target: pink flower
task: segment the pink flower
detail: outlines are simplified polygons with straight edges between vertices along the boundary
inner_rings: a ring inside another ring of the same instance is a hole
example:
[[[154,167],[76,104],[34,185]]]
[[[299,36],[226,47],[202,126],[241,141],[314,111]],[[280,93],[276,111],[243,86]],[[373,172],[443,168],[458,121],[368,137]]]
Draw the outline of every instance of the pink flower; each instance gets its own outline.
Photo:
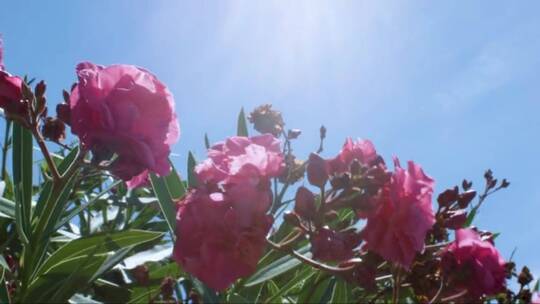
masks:
[[[222,183],[226,184],[245,183],[255,186],[259,184],[261,180],[265,181],[269,178],[279,176],[284,168],[284,162],[280,147],[280,141],[268,133],[264,135],[249,137],[243,137],[237,136],[228,138],[225,142],[219,143],[210,148],[208,152],[209,158],[195,168],[196,173],[199,181],[210,183]]]
[[[360,245],[361,239],[358,233],[352,230],[336,232],[327,228],[321,228],[311,236],[311,250],[313,254],[313,258],[323,261],[344,261],[352,258],[354,254],[353,250]]]
[[[22,90],[23,80],[19,77],[10,75],[10,74],[4,71],[0,70],[0,108],[4,109],[6,116],[12,119],[16,119],[20,120],[25,121],[28,114],[28,104],[22,101]]]
[[[457,229],[455,235],[455,240],[443,250],[441,263],[444,275],[449,276],[451,281],[455,288],[467,289],[470,296],[477,297],[484,295],[493,295],[504,290],[505,284],[505,261],[491,242],[482,240],[479,234],[472,229]]]
[[[532,296],[531,303],[532,304],[540,304],[540,293],[538,292],[534,292]]]
[[[349,171],[349,167],[353,161],[353,160],[357,159],[361,164],[368,165],[373,162],[378,158],[375,148],[371,141],[367,140],[358,140],[353,142],[351,138],[347,138],[339,154],[335,158],[328,160],[329,170],[330,174],[339,174],[344,172]]]
[[[210,193],[203,188],[198,188],[189,192],[187,196],[180,202],[177,216],[176,241],[173,254],[174,259],[186,270],[215,290],[222,290],[228,287],[239,278],[249,276],[256,270],[257,264],[263,253],[266,242],[265,238],[273,222],[272,218],[264,213],[254,214],[251,218],[250,223],[243,223],[239,219],[241,210],[234,207],[234,203],[227,194],[219,192]]]
[[[124,180],[128,181],[147,170],[165,176],[170,170],[168,159],[171,145],[176,142],[179,136],[179,128],[174,109],[174,100],[168,89],[152,74],[144,69],[129,65],[114,65],[106,67],[97,65],[84,61],[77,66],[78,83],[71,93],[70,104],[70,120],[73,133],[78,135],[83,145],[94,153],[94,157],[108,159],[114,152],[118,157],[112,168],[112,172]]]
[[[424,173],[420,166],[410,161],[407,170],[400,168],[399,160],[395,159],[395,171],[390,181],[381,191],[377,209],[368,219],[367,224],[363,232],[366,248],[377,253],[385,259],[408,269],[411,265],[417,252],[422,252],[424,248],[424,240],[428,231],[435,222],[431,201],[434,181]]]

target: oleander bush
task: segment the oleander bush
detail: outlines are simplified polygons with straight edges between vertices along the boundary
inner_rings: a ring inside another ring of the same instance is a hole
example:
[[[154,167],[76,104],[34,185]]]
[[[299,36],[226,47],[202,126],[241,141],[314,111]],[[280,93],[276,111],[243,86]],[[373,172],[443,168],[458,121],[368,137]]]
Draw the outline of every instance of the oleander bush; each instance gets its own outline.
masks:
[[[0,47],[0,104],[5,122],[2,149],[0,215],[0,298],[3,303],[53,302],[92,303],[252,303],[475,303],[480,302],[537,303],[538,283],[526,267],[504,259],[495,246],[498,234],[474,226],[474,218],[489,196],[511,185],[506,179],[497,179],[489,169],[478,192],[467,179],[439,194],[433,192],[435,180],[415,162],[383,159],[371,141],[346,138],[341,151],[324,151],[334,157],[322,158],[327,129],[321,127],[319,134],[302,134],[299,129],[287,128],[281,113],[270,105],[261,105],[245,116],[243,109],[238,116],[237,134],[211,145],[206,137],[207,158],[199,162],[189,152],[186,172],[178,172],[169,160],[172,146],[181,136],[173,95],[155,75],[145,69],[130,65],[101,66],[85,61],[76,66],[77,82],[62,93],[65,99],[54,108],[48,103],[46,82],[9,74],[3,65]],[[318,136],[321,144],[309,155],[296,155],[295,147],[298,136]],[[66,145],[66,133],[76,141]]]

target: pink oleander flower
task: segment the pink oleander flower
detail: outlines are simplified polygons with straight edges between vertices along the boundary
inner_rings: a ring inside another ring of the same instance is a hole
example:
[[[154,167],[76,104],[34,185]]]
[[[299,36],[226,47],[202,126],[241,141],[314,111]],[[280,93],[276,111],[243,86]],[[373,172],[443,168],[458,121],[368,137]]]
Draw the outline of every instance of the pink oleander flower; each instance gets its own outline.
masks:
[[[266,242],[266,235],[271,227],[273,221],[271,216],[261,213],[252,215],[250,223],[243,223],[239,219],[241,210],[234,207],[234,203],[226,193],[218,192],[211,193],[204,188],[192,189],[188,194],[179,204],[177,214],[176,241],[173,254],[174,259],[187,271],[215,290],[222,290],[227,288],[239,278],[248,276],[255,272],[259,260],[263,254]]]
[[[493,295],[504,290],[506,273],[505,268],[505,261],[491,242],[481,239],[480,235],[472,229],[457,229],[455,235],[455,240],[443,250],[441,263],[444,275],[448,277],[452,286],[457,289],[468,289],[468,296],[477,297],[484,295]]]
[[[280,141],[270,134],[259,135],[261,136],[247,137],[234,136],[229,138],[224,142],[219,143],[211,147],[208,152],[209,158],[197,166],[195,170],[199,181],[216,184],[221,183],[225,184],[246,183],[255,186],[269,178],[279,176],[284,168],[284,159],[280,147]]]
[[[534,292],[532,296],[531,303],[532,304],[540,304],[540,293],[538,292]]]
[[[377,160],[378,156],[376,152],[375,148],[371,141],[367,140],[358,140],[353,142],[351,138],[347,138],[339,154],[334,158],[328,160],[328,169],[330,174],[339,174],[348,171],[351,164],[356,158],[361,164],[368,165]]]
[[[23,80],[19,77],[10,75],[10,74],[4,71],[0,70],[0,107],[5,111],[5,115],[11,119],[18,120],[23,122],[28,115],[28,103],[22,101],[22,90]]]
[[[148,71],[131,65],[113,65],[106,67],[87,62],[77,64],[78,83],[71,93],[69,118],[73,134],[78,135],[84,147],[91,150],[97,158],[102,157],[108,159],[114,152],[118,157],[112,166],[112,172],[123,180],[128,181],[135,179],[139,181],[145,180],[140,175],[147,171],[156,173],[160,175],[166,175],[170,169],[168,158],[172,144],[176,142],[179,136],[179,127],[174,108],[174,100],[167,87]],[[136,180],[129,183],[131,187],[137,186]]]
[[[310,243],[311,241],[311,250],[313,254],[313,258],[322,261],[344,261],[353,257],[355,248],[359,246],[361,242],[361,236],[354,230],[336,232],[336,231],[326,228],[321,228],[311,236]]]
[[[379,198],[377,209],[368,219],[367,224],[363,232],[367,250],[372,250],[387,260],[408,269],[413,261],[417,252],[422,252],[424,248],[424,241],[427,233],[435,222],[431,200],[433,189],[434,181],[424,173],[420,166],[410,161],[407,170],[401,168],[398,160],[394,159],[395,170],[389,182],[381,191]]]

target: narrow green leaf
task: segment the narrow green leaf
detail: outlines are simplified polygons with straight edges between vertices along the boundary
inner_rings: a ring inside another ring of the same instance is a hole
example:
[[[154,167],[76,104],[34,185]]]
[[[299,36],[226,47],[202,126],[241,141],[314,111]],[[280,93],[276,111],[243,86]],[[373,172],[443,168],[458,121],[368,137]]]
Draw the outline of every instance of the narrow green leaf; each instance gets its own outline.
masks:
[[[344,280],[338,279],[336,279],[334,286],[330,303],[349,303],[348,296],[348,289],[347,284]]]
[[[13,175],[15,190],[15,209],[16,227],[20,237],[23,242],[28,243],[31,232],[31,215],[32,183],[33,147],[33,138],[31,132],[14,121],[13,128],[13,146],[12,155]]]
[[[466,220],[463,226],[465,228],[470,227],[476,215],[478,208],[478,206],[475,206],[470,212],[468,215]]]
[[[278,302],[278,298],[285,294],[298,285],[303,283],[307,279],[312,276],[316,273],[311,267],[306,267],[300,271],[294,278],[287,281],[287,283],[282,286],[277,292],[273,292],[271,296],[264,302],[271,303]],[[342,303],[340,302],[331,302],[334,303]]]
[[[170,195],[173,200],[177,200],[183,197],[186,191],[186,187],[184,183],[182,181],[180,177],[180,175],[175,168],[172,162],[170,162],[171,167],[171,171],[169,175],[165,177],[165,181],[168,191]]]
[[[204,140],[206,149],[209,149],[211,147],[210,144],[209,137],[208,139],[208,135],[209,134],[205,133]]]
[[[68,243],[57,250],[46,260],[40,268],[37,274],[39,275],[45,273],[58,264],[60,264],[64,261],[83,256],[85,256],[95,251],[95,254],[101,254],[112,251],[115,251],[123,248],[130,247],[151,241],[161,237],[164,234],[157,232],[146,231],[140,230],[128,230],[112,233],[104,233],[74,240]]]
[[[244,109],[242,108],[238,116],[237,129],[237,135],[240,136],[249,136],[248,133],[248,131],[246,119],[244,111]]]
[[[246,304],[251,303],[253,302],[236,293],[230,293],[228,297],[228,303],[233,303]]]
[[[0,213],[1,213],[9,218],[14,219],[15,217],[15,202],[12,201],[2,197],[0,197]]]
[[[189,187],[197,187],[198,183],[197,178],[194,171],[195,167],[197,164],[197,162],[192,152],[190,151],[189,150],[188,157],[188,162],[187,166],[188,174],[188,183]]]
[[[40,217],[50,196],[52,188],[52,182],[46,181],[40,193],[34,214],[34,217]],[[70,151],[70,152],[63,160],[58,166],[58,170],[60,174],[64,174],[67,170],[73,163],[77,157],[79,152],[79,148],[77,147]]]
[[[164,217],[167,222],[171,236],[174,237],[176,224],[175,217],[175,210],[173,201],[169,192],[164,178],[157,177],[155,174],[151,173],[150,176],[150,180],[159,204],[161,210]]]
[[[8,290],[7,289],[7,285],[5,281],[5,277],[3,269],[2,271],[2,275],[0,279],[0,303],[5,304],[3,303],[7,304],[11,303],[9,296]]]
[[[248,287],[256,285],[269,280],[292,269],[293,269],[301,264],[301,261],[292,256],[286,255],[261,268],[246,281],[245,286]],[[308,244],[297,251],[297,252],[309,258],[311,258],[310,246]]]
[[[203,303],[219,303],[221,302],[216,292],[211,289],[202,282],[196,278],[192,278],[192,280],[193,286],[202,297],[203,299]]]

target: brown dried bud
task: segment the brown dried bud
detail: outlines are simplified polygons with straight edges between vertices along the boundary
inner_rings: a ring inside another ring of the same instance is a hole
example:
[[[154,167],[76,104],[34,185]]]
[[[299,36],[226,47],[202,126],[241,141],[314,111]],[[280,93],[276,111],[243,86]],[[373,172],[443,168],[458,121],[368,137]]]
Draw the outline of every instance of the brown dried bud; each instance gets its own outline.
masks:
[[[508,179],[503,179],[501,183],[500,188],[507,188],[510,184],[511,183],[506,180]]]
[[[149,282],[149,270],[147,266],[145,265],[139,265],[132,270],[132,274],[138,284],[142,286],[147,286]]]
[[[46,85],[44,81],[42,80],[36,84],[34,92],[36,97],[43,97],[45,93],[46,89]]]
[[[291,154],[286,156],[286,170],[283,170],[283,172],[279,178],[279,181],[283,183],[288,183],[290,186],[303,178],[306,170],[305,162],[301,160],[295,158],[295,156]]]
[[[521,285],[526,285],[528,284],[534,279],[528,267],[524,266],[522,269],[522,270],[518,276],[518,283]]]
[[[290,129],[292,130],[288,130],[288,134],[287,137],[289,140],[298,138],[300,136],[302,131],[299,129]]]
[[[458,229],[462,228],[465,223],[467,219],[467,214],[466,210],[461,209],[459,210],[453,210],[448,212],[448,218],[445,220],[444,225],[446,228],[453,229]]]
[[[70,120],[71,116],[70,112],[70,108],[69,104],[63,103],[59,103],[56,108],[57,116],[60,120],[64,122],[65,124],[70,125]]]
[[[317,154],[311,152],[308,162],[307,169],[307,173],[308,181],[313,185],[322,188],[326,183],[328,179],[328,170],[326,161],[321,157]]]
[[[172,277],[168,276],[169,277],[165,277],[162,282],[160,287],[161,293],[164,299],[172,299],[173,297],[175,280]]]
[[[296,214],[288,211],[286,213],[285,211],[283,218],[286,223],[294,227],[298,227],[302,224],[300,224],[300,220]]]
[[[462,182],[462,187],[465,191],[469,190],[472,186],[472,182],[468,181],[465,178]]]
[[[437,201],[440,207],[447,207],[454,203],[458,198],[459,190],[457,186],[452,189],[448,189],[443,192],[438,196]]]
[[[281,112],[272,110],[272,104],[266,104],[255,108],[253,112],[251,112],[248,118],[251,123],[253,123],[255,130],[263,134],[268,133],[272,134],[277,137],[281,134],[283,130],[284,122],[282,117]]]
[[[320,138],[321,140],[326,138],[327,129],[326,128],[323,124],[320,128]]]
[[[60,119],[53,117],[47,117],[43,123],[41,131],[44,138],[55,142],[59,142],[65,139],[65,125]]]
[[[474,190],[469,190],[459,195],[458,200],[458,205],[463,209],[467,207],[474,198],[476,195],[476,191]]]

